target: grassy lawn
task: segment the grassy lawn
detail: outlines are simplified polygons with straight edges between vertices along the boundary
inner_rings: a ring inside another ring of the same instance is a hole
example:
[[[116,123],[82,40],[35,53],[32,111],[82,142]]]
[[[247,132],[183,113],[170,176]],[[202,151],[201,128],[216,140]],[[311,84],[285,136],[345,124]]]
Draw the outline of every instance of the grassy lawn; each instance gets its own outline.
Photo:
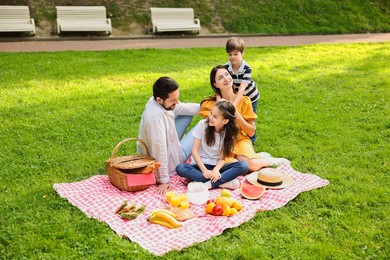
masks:
[[[261,96],[258,110],[256,151],[268,151],[273,155],[289,158],[296,170],[315,174],[330,181],[330,185],[324,188],[303,193],[284,207],[271,211],[258,213],[255,218],[237,228],[226,230],[219,236],[181,251],[172,251],[163,256],[170,259],[218,259],[226,255],[231,259],[275,258],[304,258],[353,259],[388,258],[390,254],[389,188],[390,152],[390,76],[390,43],[368,44],[316,45],[292,47],[247,48],[245,60],[252,65],[253,75],[260,88]],[[212,93],[208,81],[210,68],[227,60],[224,48],[203,48],[199,49],[145,50],[130,50],[95,52],[29,53],[0,53],[0,163],[1,167],[0,184],[1,218],[0,255],[5,259],[72,259],[76,258],[101,259],[119,258],[132,259],[155,258],[137,244],[121,238],[105,224],[89,218],[57,194],[52,187],[54,183],[80,181],[97,174],[106,174],[104,162],[111,154],[113,147],[124,138],[137,136],[140,117],[145,103],[151,95],[151,86],[158,77],[165,75],[175,78],[180,85],[182,101],[198,102]]]

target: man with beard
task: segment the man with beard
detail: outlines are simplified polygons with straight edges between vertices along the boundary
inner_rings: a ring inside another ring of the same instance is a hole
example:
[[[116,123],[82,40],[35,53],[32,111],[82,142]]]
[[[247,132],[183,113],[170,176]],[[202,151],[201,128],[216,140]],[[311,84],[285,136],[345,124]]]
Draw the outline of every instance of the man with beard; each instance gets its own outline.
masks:
[[[148,147],[151,156],[161,163],[160,168],[155,172],[157,182],[160,184],[157,189],[158,195],[165,195],[166,191],[170,189],[170,177],[176,173],[175,169],[178,164],[183,163],[191,156],[193,137],[190,133],[184,135],[187,128],[191,122],[193,116],[198,114],[200,109],[200,105],[195,103],[183,103],[179,101],[179,88],[178,84],[174,79],[167,77],[161,77],[153,84],[153,95],[146,104],[140,123],[138,138],[145,142]],[[137,148],[139,154],[146,154],[145,148],[139,142]]]

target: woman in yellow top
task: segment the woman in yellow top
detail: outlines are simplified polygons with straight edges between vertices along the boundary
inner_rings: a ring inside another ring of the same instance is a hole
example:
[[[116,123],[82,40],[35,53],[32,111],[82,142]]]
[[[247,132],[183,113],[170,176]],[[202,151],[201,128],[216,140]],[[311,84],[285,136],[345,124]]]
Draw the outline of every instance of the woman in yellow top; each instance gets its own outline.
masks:
[[[233,79],[227,69],[223,65],[218,65],[211,70],[210,77],[210,83],[215,95],[211,97],[209,97],[202,101],[201,106],[200,115],[207,118],[214,104],[221,99],[231,102],[236,108],[235,116],[240,129],[237,142],[234,147],[233,153],[239,161],[242,161],[247,163],[250,172],[257,171],[262,168],[285,163],[290,163],[286,158],[274,158],[269,155],[261,156],[255,152],[254,148],[249,137],[254,135],[256,128],[254,121],[258,116],[253,112],[252,105],[250,98],[246,96],[237,97],[237,99],[232,87],[233,83]]]

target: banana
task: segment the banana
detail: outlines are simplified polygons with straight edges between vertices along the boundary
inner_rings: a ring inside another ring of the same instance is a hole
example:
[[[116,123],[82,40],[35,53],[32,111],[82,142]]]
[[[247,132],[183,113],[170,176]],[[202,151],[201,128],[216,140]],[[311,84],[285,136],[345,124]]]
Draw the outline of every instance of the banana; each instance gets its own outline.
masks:
[[[171,215],[161,211],[152,215],[151,218],[152,222],[154,220],[161,220],[169,223],[174,227],[176,228],[181,226],[182,224]]]
[[[159,224],[166,227],[171,228],[177,228],[182,226],[182,224],[177,220],[176,219],[176,214],[173,212],[169,210],[165,209],[155,209],[150,212],[149,222]]]
[[[167,222],[162,220],[148,220],[152,223],[157,224],[167,227],[171,229],[175,228],[174,226]]]
[[[173,212],[169,210],[165,209],[155,209],[150,212],[151,216],[155,215],[155,214],[160,212],[165,213],[173,217],[174,218],[176,218],[176,214]]]

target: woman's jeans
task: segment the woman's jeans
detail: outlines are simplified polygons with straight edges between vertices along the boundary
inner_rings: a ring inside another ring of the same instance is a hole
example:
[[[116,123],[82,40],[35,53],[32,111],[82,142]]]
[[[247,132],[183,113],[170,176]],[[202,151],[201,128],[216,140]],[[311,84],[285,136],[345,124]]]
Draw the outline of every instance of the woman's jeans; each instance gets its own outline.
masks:
[[[194,137],[192,135],[193,128],[185,135],[184,135],[186,131],[192,120],[193,116],[182,115],[179,115],[175,116],[175,126],[177,134],[181,144],[182,156],[183,162],[184,162],[191,156]]]
[[[248,166],[247,163],[238,161],[240,162],[234,162],[226,164],[220,169],[221,177],[217,182],[211,182],[212,188],[215,188],[222,184],[230,181],[238,177],[238,176],[246,174],[248,170]],[[201,182],[208,182],[209,180],[204,177],[198,165],[180,164],[176,166],[176,171],[179,176],[184,177],[192,181]],[[208,170],[212,170],[216,165],[211,165],[205,164],[205,166]]]

